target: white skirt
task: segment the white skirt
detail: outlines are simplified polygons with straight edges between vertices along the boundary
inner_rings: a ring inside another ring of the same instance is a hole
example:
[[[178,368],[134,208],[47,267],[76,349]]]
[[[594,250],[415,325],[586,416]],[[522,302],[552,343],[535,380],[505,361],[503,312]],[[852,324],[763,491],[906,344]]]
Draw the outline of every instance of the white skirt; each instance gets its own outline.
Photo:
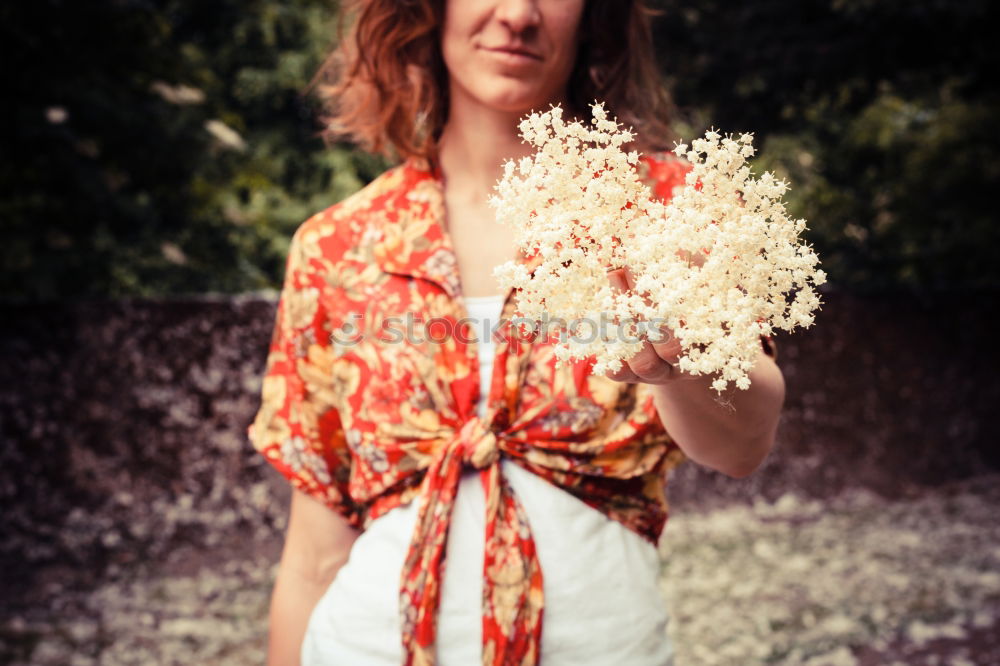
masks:
[[[657,549],[639,535],[509,460],[502,460],[503,470],[527,512],[543,574],[544,610],[540,656],[542,666],[672,666],[674,650],[667,635],[668,612],[658,584],[660,564]],[[347,561],[312,612],[302,647],[302,666],[398,666],[403,659],[399,612],[399,578],[416,519],[417,501],[379,516],[355,541]],[[461,479],[450,527],[437,626],[437,663],[443,666],[469,666],[481,663],[482,641],[481,611],[485,529],[485,496],[476,470],[468,470]]]

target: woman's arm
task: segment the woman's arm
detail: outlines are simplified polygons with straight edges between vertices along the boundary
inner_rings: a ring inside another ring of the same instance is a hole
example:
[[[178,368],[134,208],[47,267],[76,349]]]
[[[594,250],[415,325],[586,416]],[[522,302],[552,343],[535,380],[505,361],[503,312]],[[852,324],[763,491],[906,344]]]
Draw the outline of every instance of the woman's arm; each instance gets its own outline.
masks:
[[[270,605],[268,659],[268,666],[299,666],[301,647],[310,614],[340,568],[347,560],[351,547],[361,532],[350,526],[344,518],[315,499],[297,489],[293,489],[288,526]]]
[[[773,447],[779,419],[785,396],[785,384],[782,372],[773,359],[759,351],[755,364],[749,375],[751,386],[745,390],[731,389],[731,405],[720,405],[711,386],[713,375],[684,375],[678,380],[652,386],[654,403],[663,423],[669,425],[668,432],[691,460],[736,478],[746,477],[757,469]]]

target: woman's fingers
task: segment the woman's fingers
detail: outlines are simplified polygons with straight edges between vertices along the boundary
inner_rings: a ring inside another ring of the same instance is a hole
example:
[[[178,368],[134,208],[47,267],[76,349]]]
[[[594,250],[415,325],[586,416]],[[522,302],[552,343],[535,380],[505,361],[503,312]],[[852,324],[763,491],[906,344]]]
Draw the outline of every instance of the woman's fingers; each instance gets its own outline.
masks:
[[[658,357],[671,364],[676,365],[682,351],[679,341],[675,338],[671,329],[665,325],[658,328],[663,335],[662,342],[648,342]]]
[[[644,351],[648,346],[653,350],[658,357],[672,364],[676,364],[682,350],[680,343],[675,338],[671,329],[664,324],[657,328],[663,336],[660,342],[647,342]],[[627,265],[621,272],[627,282],[628,291],[635,291],[635,278],[633,273]],[[648,294],[644,294],[643,296],[645,303],[652,308],[653,303]]]
[[[673,378],[677,372],[670,361],[676,359],[680,350],[675,340],[671,336],[663,342],[653,344],[647,340],[643,342],[640,351],[623,363],[622,367],[619,371],[606,373],[608,377],[617,381],[653,383],[662,383]],[[625,292],[635,289],[634,277],[626,266],[624,269],[617,269],[607,272],[613,290]],[[645,295],[647,304],[651,303]]]
[[[660,357],[649,342],[645,341],[641,350],[627,361],[627,365],[637,378],[637,381],[648,383],[663,383],[673,378],[676,372],[672,364]]]
[[[628,383],[638,383],[644,381],[632,371],[627,362],[623,361],[621,367],[618,371],[608,371],[605,373],[607,377],[616,381]]]

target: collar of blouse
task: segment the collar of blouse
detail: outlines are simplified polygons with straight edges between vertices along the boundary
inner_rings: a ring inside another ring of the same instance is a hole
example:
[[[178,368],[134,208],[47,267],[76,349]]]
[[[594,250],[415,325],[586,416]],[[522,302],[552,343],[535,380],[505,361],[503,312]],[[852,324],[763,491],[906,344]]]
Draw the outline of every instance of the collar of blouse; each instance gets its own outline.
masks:
[[[381,237],[372,248],[374,258],[382,271],[427,279],[439,285],[453,299],[461,299],[456,259],[450,236],[442,223],[444,216],[443,181],[439,170],[431,168],[425,160],[412,158],[407,160],[399,171],[399,177],[413,179],[412,187],[401,188],[400,193],[407,200],[393,207],[395,214],[381,229]],[[518,260],[531,274],[542,261],[542,255],[536,251],[529,255],[521,251]],[[419,238],[418,244],[412,241]]]

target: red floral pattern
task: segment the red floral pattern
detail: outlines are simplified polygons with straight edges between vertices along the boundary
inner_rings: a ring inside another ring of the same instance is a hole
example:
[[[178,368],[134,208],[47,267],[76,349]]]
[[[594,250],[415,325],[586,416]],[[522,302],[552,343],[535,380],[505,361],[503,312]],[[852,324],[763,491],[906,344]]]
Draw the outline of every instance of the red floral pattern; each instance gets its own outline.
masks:
[[[589,373],[593,357],[556,368],[554,337],[531,336],[509,324],[516,311],[516,291],[510,290],[504,303],[485,418],[478,418],[479,370],[476,343],[457,323],[466,315],[454,252],[443,224],[443,195],[441,177],[420,161],[411,160],[386,172],[358,193],[305,221],[293,236],[263,383],[261,408],[247,431],[252,444],[297,488],[322,501],[360,530],[394,507],[419,499],[418,519],[401,576],[400,613],[405,665],[433,664],[436,620],[450,517],[463,467],[478,468],[487,501],[483,610],[483,665],[537,664],[543,620],[543,577],[524,510],[502,472],[500,458],[510,459],[656,544],[667,518],[666,472],[686,458],[660,422],[649,385],[622,383]],[[642,157],[641,173],[656,195],[666,200],[689,168],[672,156]],[[408,312],[418,337],[399,339]],[[541,260],[537,254],[518,259],[531,271]]]

